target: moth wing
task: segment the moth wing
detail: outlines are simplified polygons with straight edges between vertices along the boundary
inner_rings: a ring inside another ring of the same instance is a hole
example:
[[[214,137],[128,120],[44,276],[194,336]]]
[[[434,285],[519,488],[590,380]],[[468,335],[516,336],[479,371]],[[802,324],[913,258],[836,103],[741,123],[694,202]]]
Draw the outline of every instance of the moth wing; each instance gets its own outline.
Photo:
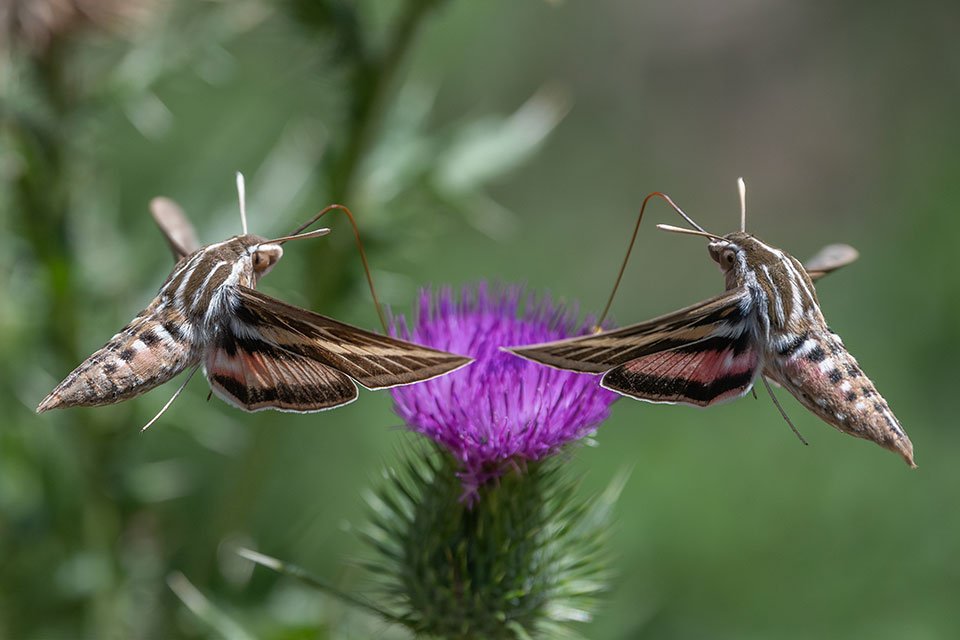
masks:
[[[356,384],[346,375],[330,367],[304,356],[291,353],[257,338],[250,337],[240,340],[232,336],[226,336],[206,354],[204,372],[213,392],[230,404],[249,412],[259,411],[267,408],[293,412],[314,412],[332,408],[352,402],[358,395]]]
[[[557,341],[526,346],[505,348],[516,355],[556,368],[586,373],[605,373],[616,367],[649,355],[708,340],[718,336],[739,334],[746,331],[752,308],[752,300],[745,287],[728,291],[700,303],[648,321],[609,331]]]
[[[759,372],[759,352],[751,342],[749,332],[745,329],[737,335],[715,337],[635,359],[608,371],[601,380],[601,386],[631,397],[657,403],[684,404],[705,407],[723,403],[742,396],[750,390]]]
[[[285,352],[312,360],[345,374],[367,389],[379,389],[418,382],[449,373],[472,362],[471,358],[431,348],[364,330],[296,306],[288,304],[247,287],[240,286],[235,317],[238,335],[251,330]]]
[[[816,280],[839,268],[847,265],[859,259],[859,252],[851,246],[846,244],[832,244],[823,248],[807,261],[803,266],[812,280]]]
[[[167,241],[177,261],[198,249],[200,245],[195,230],[181,207],[171,199],[164,197],[157,197],[152,199],[149,206],[151,214]]]

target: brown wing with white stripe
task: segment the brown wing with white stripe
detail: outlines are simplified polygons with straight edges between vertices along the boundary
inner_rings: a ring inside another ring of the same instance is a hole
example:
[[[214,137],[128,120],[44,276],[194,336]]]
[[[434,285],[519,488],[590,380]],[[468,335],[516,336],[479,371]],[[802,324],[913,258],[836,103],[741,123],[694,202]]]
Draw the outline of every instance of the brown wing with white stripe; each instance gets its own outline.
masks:
[[[661,317],[615,330],[553,342],[505,349],[517,355],[552,367],[586,373],[604,373],[618,366],[648,355],[691,345],[715,338],[726,339],[734,335],[741,335],[752,311],[752,301],[746,288],[737,288],[703,302]]]
[[[369,389],[378,389],[418,382],[451,372],[470,363],[472,359],[364,330],[286,303],[241,285],[238,289],[238,302],[233,319],[233,332],[239,345],[252,336],[293,356],[300,356],[339,371]]]

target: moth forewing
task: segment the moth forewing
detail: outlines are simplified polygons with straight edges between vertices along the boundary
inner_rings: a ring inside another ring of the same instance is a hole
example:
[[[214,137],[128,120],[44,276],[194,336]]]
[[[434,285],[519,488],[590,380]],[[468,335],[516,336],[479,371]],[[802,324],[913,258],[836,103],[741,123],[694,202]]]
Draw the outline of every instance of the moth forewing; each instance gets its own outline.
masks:
[[[442,351],[362,329],[284,302],[247,287],[239,287],[237,320],[245,323],[247,335],[254,335],[288,353],[302,355],[345,373],[362,386],[371,390],[388,388],[425,380],[454,371],[472,362],[470,358]]]
[[[150,201],[149,209],[154,220],[163,234],[175,256],[176,261],[195,251],[200,247],[194,228],[179,205],[171,199],[163,197],[157,197]]]
[[[503,348],[515,355],[557,368],[587,373],[602,373],[637,358],[714,338],[741,334],[745,325],[743,321],[750,311],[750,298],[745,290],[729,291],[702,302],[648,321],[592,334],[542,344]]]
[[[506,349],[516,355],[558,368],[587,373],[603,373],[602,386],[627,396],[655,403],[684,404],[703,407],[723,403],[748,392],[757,376],[759,354],[753,343],[749,320],[752,310],[752,301],[746,289],[740,288],[720,295],[703,302],[646,322],[595,334],[549,343]]]

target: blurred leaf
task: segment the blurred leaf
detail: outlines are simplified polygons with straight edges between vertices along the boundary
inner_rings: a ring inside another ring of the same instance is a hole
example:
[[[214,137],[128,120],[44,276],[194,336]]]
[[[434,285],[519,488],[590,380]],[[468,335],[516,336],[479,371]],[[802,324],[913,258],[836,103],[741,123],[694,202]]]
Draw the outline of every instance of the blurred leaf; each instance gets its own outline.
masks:
[[[174,572],[168,576],[167,581],[170,588],[177,596],[196,616],[207,624],[221,636],[227,640],[253,640],[254,636],[250,634],[237,623],[210,602],[182,573]]]
[[[533,156],[569,110],[570,96],[560,88],[548,87],[540,90],[510,116],[503,118],[486,117],[473,122],[458,131],[449,147],[442,153],[437,163],[436,184],[441,191],[457,194],[472,190],[514,170]]]

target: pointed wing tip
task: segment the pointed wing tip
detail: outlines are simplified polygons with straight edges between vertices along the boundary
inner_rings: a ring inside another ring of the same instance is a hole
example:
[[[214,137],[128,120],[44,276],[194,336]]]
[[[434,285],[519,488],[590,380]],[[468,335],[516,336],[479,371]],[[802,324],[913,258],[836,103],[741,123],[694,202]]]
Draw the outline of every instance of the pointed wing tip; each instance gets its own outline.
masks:
[[[816,280],[840,268],[848,265],[859,259],[860,255],[858,251],[850,245],[841,243],[826,246],[805,262],[804,266],[812,280]]]
[[[501,346],[500,350],[511,354],[512,355],[531,361],[545,364],[533,358],[534,350],[528,347],[534,346],[536,345],[520,345],[522,346],[509,347]]]
[[[833,246],[837,252],[842,252],[847,259],[852,262],[858,259],[860,255],[859,251],[851,245],[843,243],[838,243],[830,246]]]
[[[476,361],[475,358],[458,354],[447,352],[443,352],[450,356],[451,356],[448,361],[438,364],[437,367],[443,367],[443,370],[438,373],[432,375],[422,380],[430,379],[452,373],[465,367]]]
[[[191,253],[199,248],[199,242],[194,229],[182,208],[173,200],[164,196],[153,197],[149,203],[149,208],[151,215],[165,237],[177,260]]]
[[[158,196],[151,199],[148,205],[149,210],[157,223],[162,225],[166,217],[171,214],[177,216],[185,217],[183,210],[174,200],[164,196]]]
[[[519,347],[501,347],[502,350],[524,360],[543,366],[548,366],[552,368],[561,369],[542,359],[537,357],[536,351],[525,346],[521,346]]]
[[[409,377],[405,379],[400,379],[396,376],[386,376],[354,377],[350,372],[342,371],[362,387],[369,391],[384,390],[416,384],[442,377],[460,370],[474,362],[475,358],[444,352],[454,357],[444,362],[436,364],[430,368],[427,374],[424,369],[419,370],[414,374],[418,377]]]
[[[422,382],[456,372],[466,367],[475,362],[475,358],[465,356],[461,356],[457,354],[450,354],[456,356],[447,363],[447,367],[440,372],[419,380],[415,380],[406,384],[414,384],[418,382]],[[390,387],[381,387],[385,389]],[[398,386],[405,386],[403,385],[395,385]]]
[[[500,347],[501,350],[530,362],[556,370],[593,375],[600,375],[611,369],[616,365],[601,363],[597,363],[556,356],[550,352],[547,348],[557,343],[539,343],[530,345],[524,345],[513,347]],[[557,342],[565,342],[565,339]]]

